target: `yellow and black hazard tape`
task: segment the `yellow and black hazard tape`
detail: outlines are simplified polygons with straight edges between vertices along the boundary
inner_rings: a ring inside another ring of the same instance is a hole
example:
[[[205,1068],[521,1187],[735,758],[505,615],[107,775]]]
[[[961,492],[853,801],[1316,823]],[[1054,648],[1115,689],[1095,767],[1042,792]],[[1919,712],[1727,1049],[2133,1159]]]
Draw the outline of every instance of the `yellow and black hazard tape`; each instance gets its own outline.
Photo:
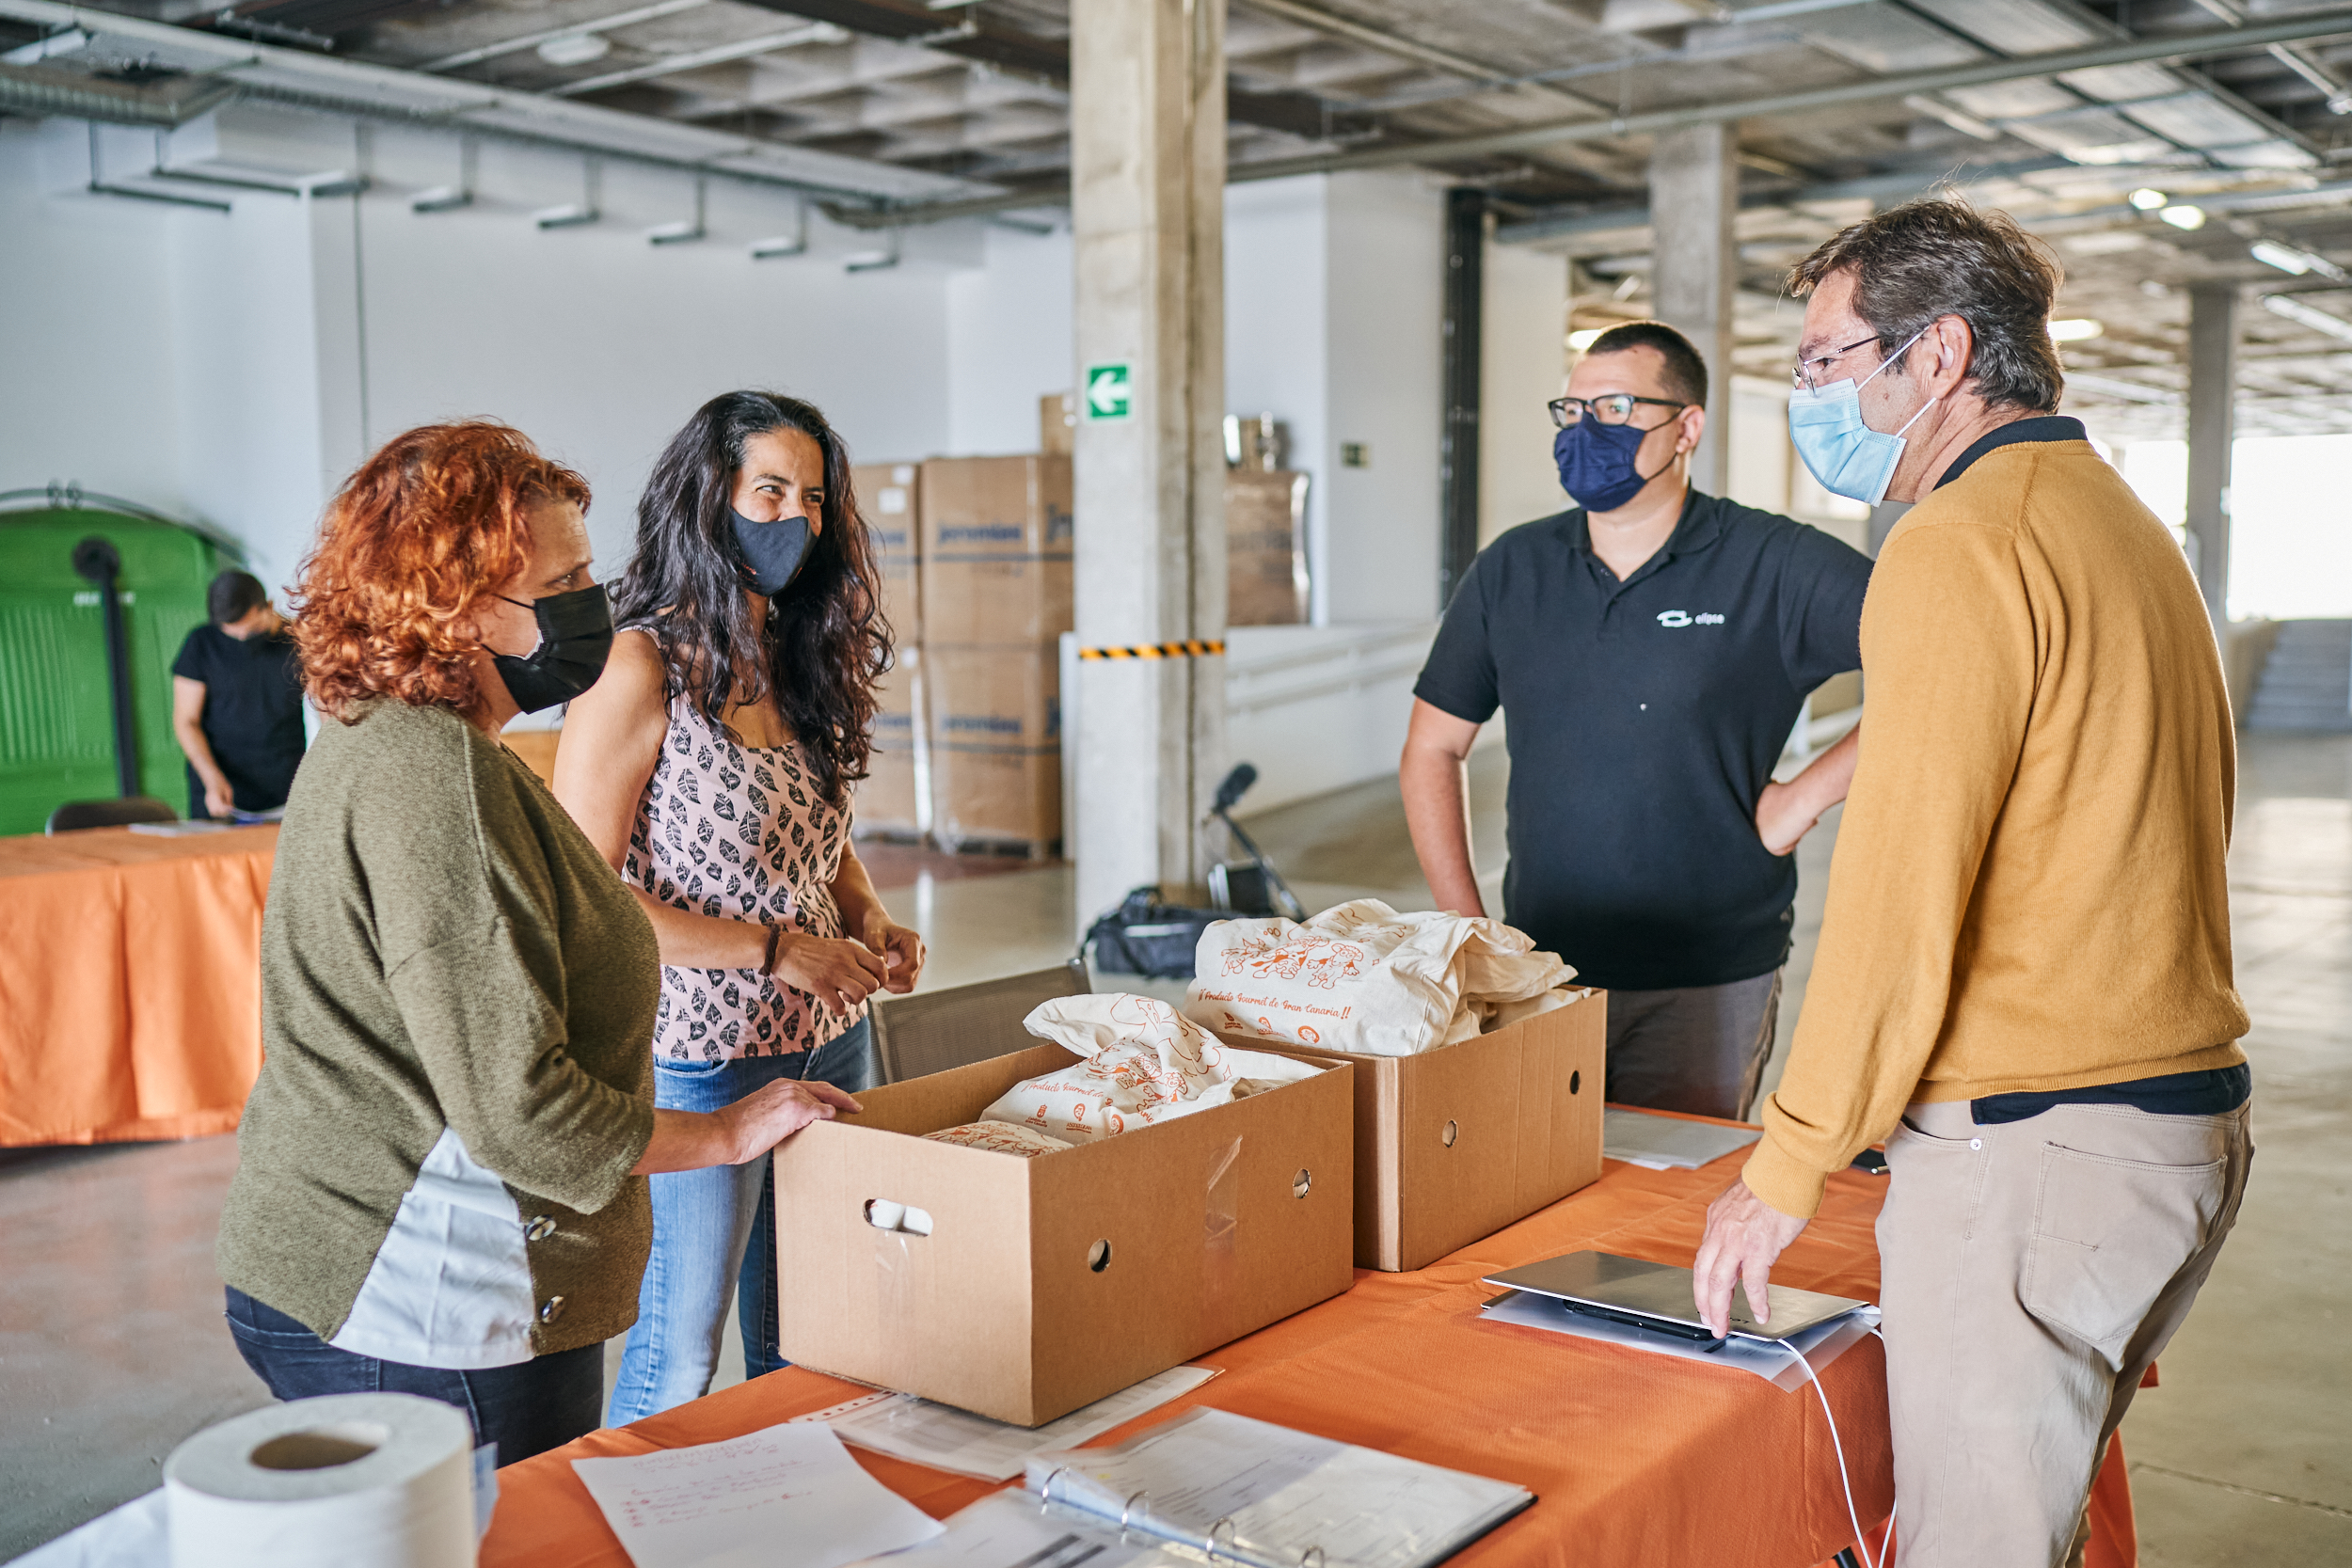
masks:
[[[1155,659],[1221,656],[1226,651],[1223,640],[1186,640],[1157,644],[1081,648],[1077,656],[1084,660]]]

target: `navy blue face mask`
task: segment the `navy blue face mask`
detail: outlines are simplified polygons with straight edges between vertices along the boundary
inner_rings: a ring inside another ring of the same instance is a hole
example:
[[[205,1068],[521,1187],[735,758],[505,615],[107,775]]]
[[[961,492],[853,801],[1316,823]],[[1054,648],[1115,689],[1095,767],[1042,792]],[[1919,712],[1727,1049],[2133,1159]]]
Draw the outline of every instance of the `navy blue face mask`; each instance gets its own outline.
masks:
[[[776,597],[789,584],[805,560],[813,536],[807,516],[798,515],[763,523],[749,518],[730,508],[739,574],[754,591],[769,598]]]
[[[1556,433],[1552,449],[1564,489],[1589,511],[1611,512],[1629,501],[1657,474],[1644,475],[1637,468],[1637,454],[1643,439],[1651,432],[1629,424],[1611,426],[1588,416]]]

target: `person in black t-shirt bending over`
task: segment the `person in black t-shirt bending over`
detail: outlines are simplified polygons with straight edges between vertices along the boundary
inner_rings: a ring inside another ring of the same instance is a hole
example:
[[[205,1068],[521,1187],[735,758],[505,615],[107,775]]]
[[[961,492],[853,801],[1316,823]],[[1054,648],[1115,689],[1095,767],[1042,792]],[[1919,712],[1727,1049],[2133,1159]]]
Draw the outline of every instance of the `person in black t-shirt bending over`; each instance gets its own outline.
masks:
[[[218,574],[208,589],[209,624],[191,629],[174,662],[173,729],[187,760],[191,819],[219,818],[273,812],[284,806],[306,745],[299,671],[294,643],[258,578],[233,568]]]
[[[1463,765],[1482,724],[1503,708],[1510,757],[1503,918],[1609,991],[1607,1097],[1631,1104],[1746,1119],[1776,1036],[1781,970],[1791,945],[1795,843],[1847,792],[1860,738],[1852,732],[1787,784],[1770,777],[1809,690],[1859,664],[1859,620],[1871,562],[1820,531],[1692,490],[1687,463],[1704,430],[1708,369],[1689,341],[1661,323],[1620,325],[1595,340],[1552,408],[1563,486],[1583,506],[1509,531],[1482,551],[1459,586],[1420,679],[1400,775],[1414,847],[1439,907],[1480,915],[1463,790]]]

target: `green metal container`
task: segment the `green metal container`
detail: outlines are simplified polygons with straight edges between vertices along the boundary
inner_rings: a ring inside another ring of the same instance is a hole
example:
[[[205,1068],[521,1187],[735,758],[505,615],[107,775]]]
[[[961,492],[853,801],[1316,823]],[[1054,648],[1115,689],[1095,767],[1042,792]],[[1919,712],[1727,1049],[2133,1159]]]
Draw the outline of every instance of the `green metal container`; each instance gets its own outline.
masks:
[[[74,573],[70,560],[75,544],[94,534],[111,541],[123,561],[119,583],[124,617],[141,791],[186,812],[185,761],[171,730],[171,664],[187,632],[206,619],[206,592],[213,576],[231,562],[214,541],[175,523],[86,506],[0,513],[0,835],[40,832],[51,810],[68,800],[111,798],[118,794],[103,608],[99,590]]]

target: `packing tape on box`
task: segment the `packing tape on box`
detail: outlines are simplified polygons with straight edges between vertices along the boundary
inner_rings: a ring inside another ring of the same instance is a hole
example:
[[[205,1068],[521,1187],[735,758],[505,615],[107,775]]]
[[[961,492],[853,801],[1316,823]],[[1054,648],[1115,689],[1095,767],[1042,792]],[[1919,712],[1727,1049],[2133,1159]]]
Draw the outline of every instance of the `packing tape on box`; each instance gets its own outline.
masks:
[[[307,1399],[248,1412],[189,1438],[173,1451],[164,1468],[173,1568],[475,1568],[477,1554],[471,1423],[452,1405],[405,1393],[355,1393]]]
[[[1090,647],[1078,649],[1078,657],[1084,660],[1157,659],[1221,656],[1226,651],[1223,640],[1187,640],[1179,641],[1142,645]]]

